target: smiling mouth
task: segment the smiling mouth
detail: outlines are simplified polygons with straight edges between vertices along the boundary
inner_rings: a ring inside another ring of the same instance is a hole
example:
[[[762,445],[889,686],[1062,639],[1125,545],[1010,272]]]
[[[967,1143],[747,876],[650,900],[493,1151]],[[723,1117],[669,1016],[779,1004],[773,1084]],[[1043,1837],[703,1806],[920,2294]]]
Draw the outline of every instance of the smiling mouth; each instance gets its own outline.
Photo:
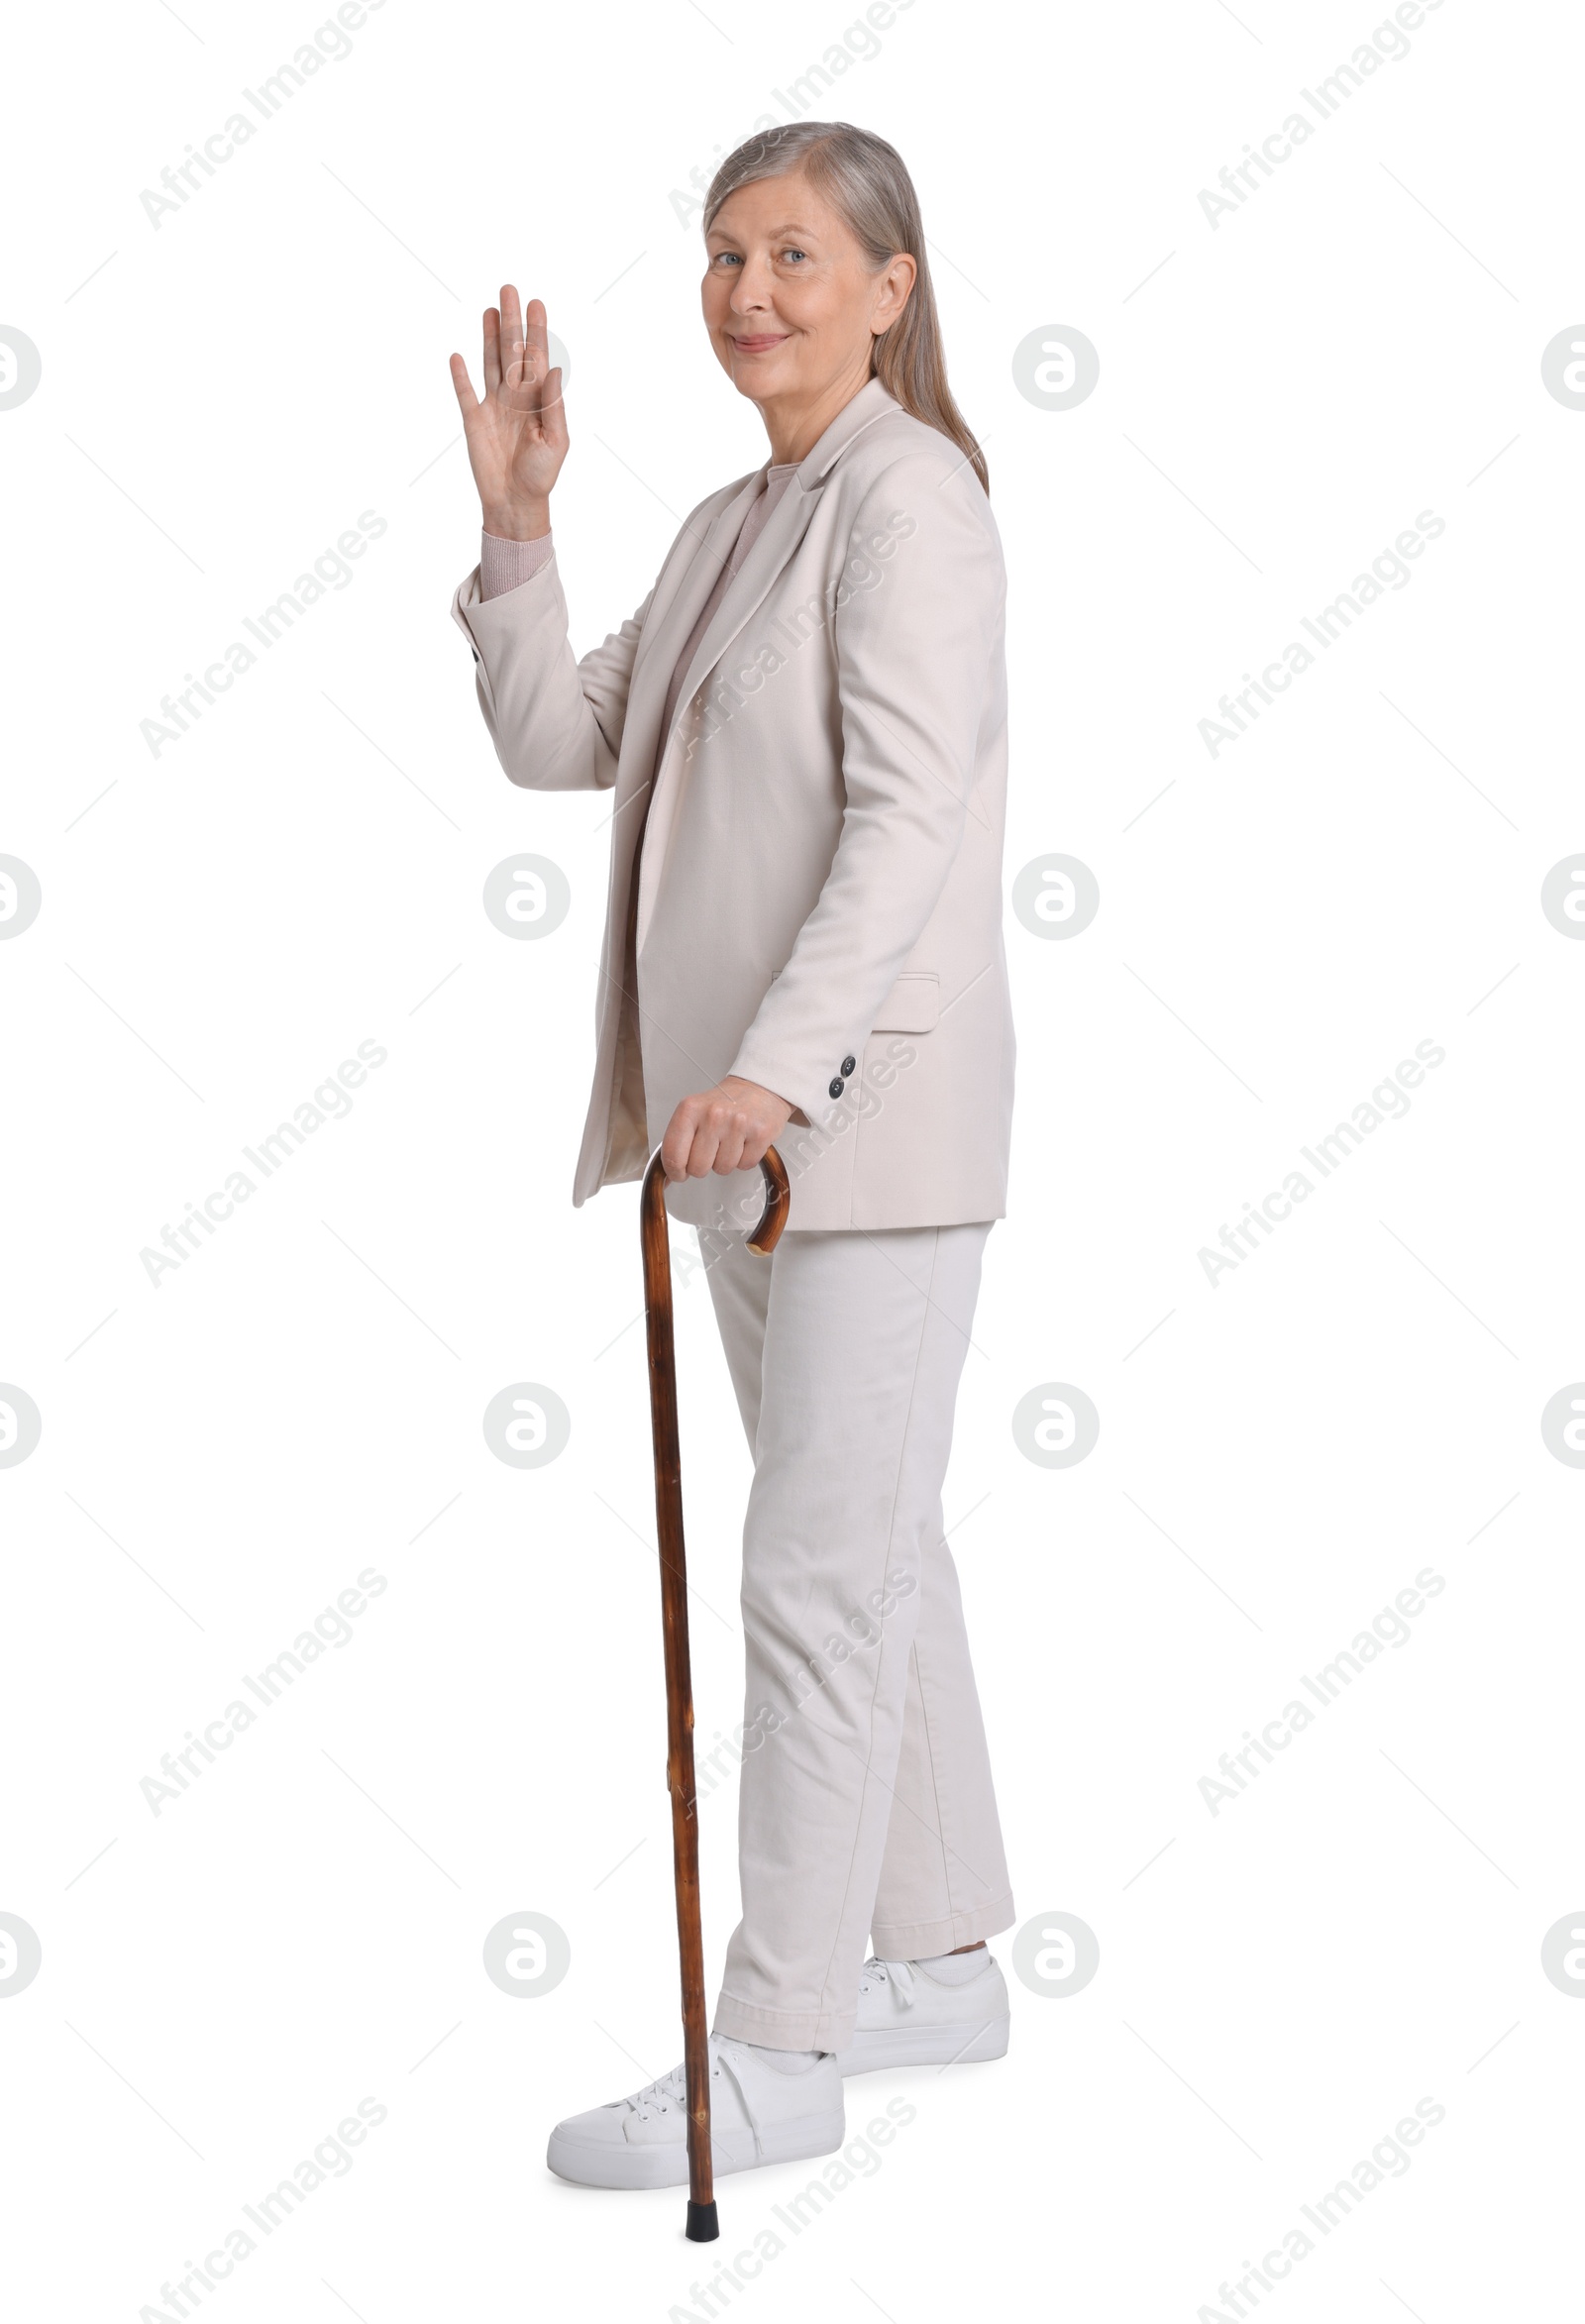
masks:
[[[786,342],[788,334],[733,337],[732,344],[739,353],[750,354],[765,352]]]

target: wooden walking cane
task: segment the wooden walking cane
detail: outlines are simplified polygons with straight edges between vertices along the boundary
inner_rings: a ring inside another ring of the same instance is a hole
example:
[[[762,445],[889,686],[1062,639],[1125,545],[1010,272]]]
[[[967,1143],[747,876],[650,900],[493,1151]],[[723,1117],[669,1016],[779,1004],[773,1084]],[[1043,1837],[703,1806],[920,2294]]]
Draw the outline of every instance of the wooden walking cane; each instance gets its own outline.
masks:
[[[671,1794],[676,1894],[682,1977],[689,2185],[686,2236],[690,2241],[716,2240],[719,2232],[712,2180],[708,2054],[705,2018],[686,1567],[668,1219],[664,1203],[665,1177],[658,1149],[643,1180],[640,1208],[668,1713],[668,1786]],[[768,1190],[765,1210],[747,1247],[768,1256],[781,1236],[790,1209],[789,1175],[773,1146],[760,1164]]]

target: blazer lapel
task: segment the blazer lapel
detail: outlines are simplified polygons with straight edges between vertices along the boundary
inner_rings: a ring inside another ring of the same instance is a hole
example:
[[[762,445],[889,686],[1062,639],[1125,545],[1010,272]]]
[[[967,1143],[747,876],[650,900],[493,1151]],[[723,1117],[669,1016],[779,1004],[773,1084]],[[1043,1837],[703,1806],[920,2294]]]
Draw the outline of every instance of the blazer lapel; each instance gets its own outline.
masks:
[[[646,623],[646,632],[632,678],[624,731],[633,730],[644,778],[652,772],[656,760],[659,722],[671,674],[732,548],[759,481],[760,471],[746,478],[710,524],[685,566],[680,559],[680,575],[658,618]]]
[[[663,750],[670,746],[678,726],[702,682],[758,608],[800,542],[819,499],[819,485],[809,492],[801,486],[801,472],[792,477],[726,588],[687,666],[677,699],[672,728],[662,740]]]
[[[840,411],[802,463],[725,590],[687,666],[668,732],[659,735],[659,716],[675,663],[730,552],[764,472],[757,472],[720,513],[672,600],[645,665],[641,714],[657,728],[650,753],[641,762],[646,772],[653,770],[654,790],[645,823],[638,905],[637,942],[641,949],[664,865],[679,778],[674,748],[679,725],[700,685],[765,599],[800,542],[817,505],[826,475],[855,436],[897,405],[878,378],[872,378]]]
[[[679,694],[673,729],[706,676],[758,608],[797,547],[817,503],[826,474],[856,435],[896,404],[878,378],[872,378],[840,411],[802,463],[727,587],[689,663]],[[726,555],[741,523],[741,514],[726,539]],[[662,738],[662,748],[670,747],[672,733]],[[736,498],[726,516],[741,505]]]

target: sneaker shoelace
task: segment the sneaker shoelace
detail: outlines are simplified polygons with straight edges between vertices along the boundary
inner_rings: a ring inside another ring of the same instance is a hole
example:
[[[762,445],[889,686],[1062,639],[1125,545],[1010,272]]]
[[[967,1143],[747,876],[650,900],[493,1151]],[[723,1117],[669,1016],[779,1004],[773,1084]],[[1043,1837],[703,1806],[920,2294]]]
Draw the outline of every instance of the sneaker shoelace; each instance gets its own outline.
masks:
[[[662,2116],[674,2108],[685,2114],[687,2109],[687,2067],[672,2065],[672,2073],[665,2073],[619,2103],[630,2106],[641,2122],[648,2122],[652,2107]],[[731,2078],[754,2134],[755,2152],[760,2152],[760,2129],[739,2076],[736,2072]],[[713,2082],[720,2080],[720,2059],[712,2049],[709,2068]]]
[[[686,2103],[686,2076],[680,2066],[619,2102],[636,2112],[640,2120],[647,2119],[652,2107],[665,2112],[672,2103]]]
[[[890,1984],[896,1992],[901,2005],[905,2007],[912,2006],[914,1995],[914,1976],[909,1964],[904,1961],[885,1961],[873,1956],[865,1964],[861,1972],[860,1989],[861,1995],[869,1989],[872,1983]]]

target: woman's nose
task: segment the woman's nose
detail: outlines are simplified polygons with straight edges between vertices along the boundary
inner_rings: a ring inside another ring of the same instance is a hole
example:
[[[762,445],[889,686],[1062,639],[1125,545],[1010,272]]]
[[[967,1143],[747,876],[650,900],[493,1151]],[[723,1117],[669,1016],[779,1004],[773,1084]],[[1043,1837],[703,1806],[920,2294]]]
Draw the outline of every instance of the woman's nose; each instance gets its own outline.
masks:
[[[733,310],[739,312],[768,306],[770,302],[770,286],[768,270],[749,262],[740,269],[732,287],[730,303]]]

